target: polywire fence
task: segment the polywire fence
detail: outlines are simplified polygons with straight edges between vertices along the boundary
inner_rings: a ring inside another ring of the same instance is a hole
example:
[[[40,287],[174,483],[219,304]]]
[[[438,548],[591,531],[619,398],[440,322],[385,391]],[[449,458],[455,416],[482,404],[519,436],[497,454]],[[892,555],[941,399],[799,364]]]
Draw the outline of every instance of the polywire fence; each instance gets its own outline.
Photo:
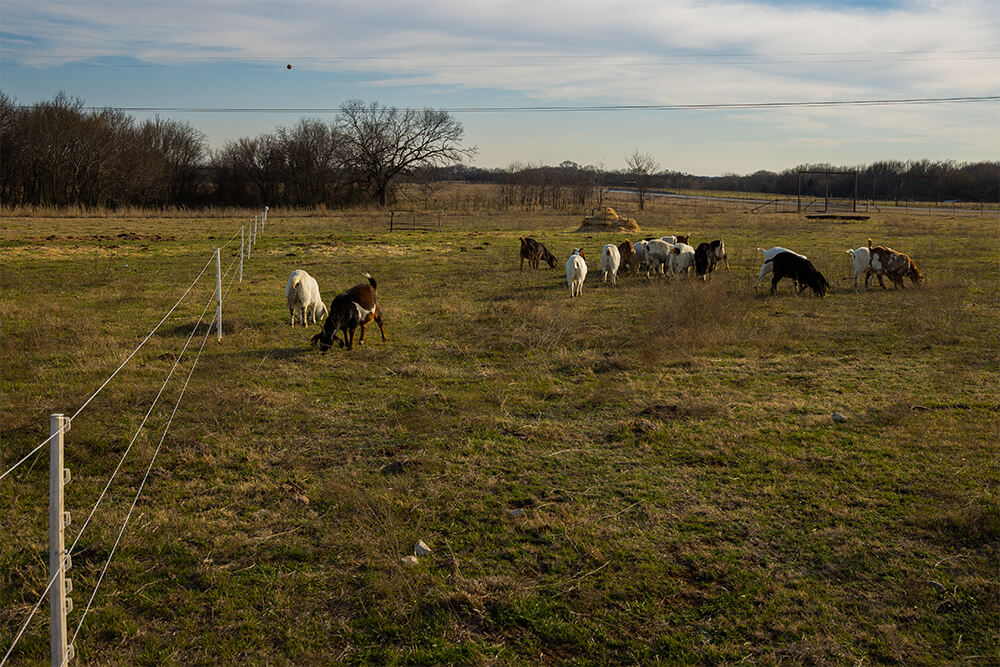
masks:
[[[61,426],[20,458],[0,475],[0,482],[48,445],[62,442],[62,435],[69,430],[72,423],[123,370],[189,296],[217,259],[216,253],[240,239],[240,243],[224,272],[218,267],[216,283],[195,324],[191,328],[167,375],[98,496],[68,549],[58,559],[58,565],[49,572],[46,585],[18,628],[0,660],[0,667],[17,655],[16,649],[47,595],[55,595],[54,585],[71,568],[73,554],[131,453],[185,356],[190,357],[189,348],[213,303],[218,305],[217,312],[205,327],[204,334],[173,407],[113,544],[71,638],[61,650],[61,656],[53,650],[52,664],[65,664],[74,657],[74,643],[92,606],[146,484],[173,422],[213,327],[217,325],[222,306],[236,280],[242,280],[245,259],[250,257],[250,247],[258,242],[263,231],[263,219],[250,219],[247,227],[241,228],[215,251],[174,304],[118,366]],[[67,615],[72,610],[71,600],[69,605],[61,607]],[[65,529],[60,516],[60,531]],[[226,289],[221,289],[227,279]]]

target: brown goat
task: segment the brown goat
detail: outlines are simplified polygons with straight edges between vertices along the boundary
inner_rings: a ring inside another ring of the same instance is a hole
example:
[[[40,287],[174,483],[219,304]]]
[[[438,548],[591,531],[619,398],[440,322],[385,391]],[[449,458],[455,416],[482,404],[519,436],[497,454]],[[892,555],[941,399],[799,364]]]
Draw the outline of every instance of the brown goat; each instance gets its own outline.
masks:
[[[618,246],[620,257],[620,264],[619,273],[628,273],[635,274],[638,269],[638,263],[634,245],[627,239]]]
[[[524,262],[527,258],[530,268],[538,269],[539,260],[546,262],[550,268],[555,268],[556,264],[556,257],[550,253],[544,245],[532,238],[519,237],[521,245],[520,248],[520,260],[521,258],[520,270],[523,270]]]
[[[872,241],[869,237],[868,244],[871,270],[876,276],[881,287],[886,290],[882,275],[889,277],[896,288],[904,288],[904,278],[909,277],[914,285],[923,285],[924,279],[916,265],[908,255],[896,251],[884,246],[872,246]],[[867,289],[871,274],[866,274],[865,283]]]

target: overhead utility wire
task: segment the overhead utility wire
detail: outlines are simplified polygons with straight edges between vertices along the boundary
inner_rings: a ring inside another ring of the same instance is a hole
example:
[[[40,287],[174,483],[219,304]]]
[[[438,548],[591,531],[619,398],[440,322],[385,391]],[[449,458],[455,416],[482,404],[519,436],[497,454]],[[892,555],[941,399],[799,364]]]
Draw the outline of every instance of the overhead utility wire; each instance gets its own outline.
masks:
[[[977,96],[922,98],[840,100],[786,102],[679,104],[645,105],[614,104],[610,105],[560,106],[466,107],[439,108],[442,111],[453,113],[510,113],[533,112],[597,112],[630,111],[745,110],[763,110],[793,108],[803,108],[948,104],[995,102],[1000,101],[1000,95],[990,96]],[[89,106],[83,108],[94,111],[112,109],[125,112],[224,113],[338,113],[342,109],[331,107],[290,107],[286,108],[246,107],[103,107]],[[415,108],[404,108],[400,111],[423,111]]]

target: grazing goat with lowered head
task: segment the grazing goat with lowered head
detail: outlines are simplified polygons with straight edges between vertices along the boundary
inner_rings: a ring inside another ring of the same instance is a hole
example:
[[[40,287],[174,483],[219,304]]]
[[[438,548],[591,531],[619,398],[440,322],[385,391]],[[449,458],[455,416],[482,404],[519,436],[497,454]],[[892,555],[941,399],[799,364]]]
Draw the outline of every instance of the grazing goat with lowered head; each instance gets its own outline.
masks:
[[[365,272],[368,282],[359,284],[334,298],[330,305],[329,312],[322,331],[312,337],[312,344],[322,351],[328,350],[335,340],[340,347],[346,346],[348,350],[352,349],[355,330],[360,326],[361,330],[359,344],[364,344],[366,325],[372,321],[376,322],[380,330],[382,340],[386,341],[377,294],[376,280]],[[343,331],[343,342],[336,334]]]

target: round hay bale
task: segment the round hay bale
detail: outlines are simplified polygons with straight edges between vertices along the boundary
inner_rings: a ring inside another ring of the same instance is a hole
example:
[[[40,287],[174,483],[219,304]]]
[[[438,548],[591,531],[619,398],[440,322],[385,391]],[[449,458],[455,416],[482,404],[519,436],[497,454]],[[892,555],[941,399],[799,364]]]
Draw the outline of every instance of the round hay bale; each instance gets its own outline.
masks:
[[[632,233],[640,231],[635,219],[623,217],[619,216],[613,208],[606,207],[596,214],[596,215],[584,218],[581,227],[576,231],[581,232],[628,232]]]

